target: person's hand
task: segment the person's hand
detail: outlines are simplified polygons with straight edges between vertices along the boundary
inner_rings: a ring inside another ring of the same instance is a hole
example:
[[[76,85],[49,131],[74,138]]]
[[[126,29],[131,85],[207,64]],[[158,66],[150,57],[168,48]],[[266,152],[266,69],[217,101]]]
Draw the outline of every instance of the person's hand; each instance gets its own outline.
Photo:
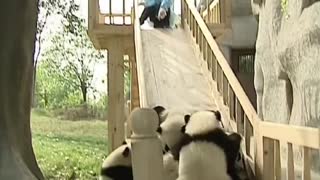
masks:
[[[165,9],[164,8],[160,8],[158,14],[158,19],[161,20],[165,18],[167,14]]]

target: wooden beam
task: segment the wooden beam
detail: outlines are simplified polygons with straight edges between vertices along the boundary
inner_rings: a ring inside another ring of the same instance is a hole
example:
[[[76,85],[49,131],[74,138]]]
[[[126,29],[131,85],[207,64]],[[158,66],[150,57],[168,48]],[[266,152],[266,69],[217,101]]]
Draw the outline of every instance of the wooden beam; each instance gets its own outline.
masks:
[[[108,136],[109,144],[108,142],[109,152],[110,152],[116,148],[121,145],[124,139],[125,132],[124,128],[125,116],[124,111],[125,113],[124,90],[124,57],[123,59],[124,52],[121,41],[114,40],[113,43],[114,46],[111,46],[108,50]]]

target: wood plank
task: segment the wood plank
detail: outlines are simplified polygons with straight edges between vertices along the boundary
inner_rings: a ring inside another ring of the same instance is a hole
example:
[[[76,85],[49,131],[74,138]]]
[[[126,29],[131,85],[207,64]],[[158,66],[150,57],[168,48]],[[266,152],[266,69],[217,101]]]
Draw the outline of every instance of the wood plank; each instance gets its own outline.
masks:
[[[282,172],[281,165],[281,156],[280,151],[281,153],[280,148],[280,141],[276,140],[275,139],[274,150],[275,157],[274,162],[275,174],[276,180],[281,180],[281,170]]]
[[[287,180],[295,180],[294,165],[293,151],[293,147],[291,143],[288,143],[287,146]]]
[[[274,140],[269,138],[263,138],[263,180],[274,180],[275,175],[274,166]]]
[[[311,180],[311,168],[310,153],[309,154],[310,150],[308,147],[303,147],[303,165],[302,180]]]

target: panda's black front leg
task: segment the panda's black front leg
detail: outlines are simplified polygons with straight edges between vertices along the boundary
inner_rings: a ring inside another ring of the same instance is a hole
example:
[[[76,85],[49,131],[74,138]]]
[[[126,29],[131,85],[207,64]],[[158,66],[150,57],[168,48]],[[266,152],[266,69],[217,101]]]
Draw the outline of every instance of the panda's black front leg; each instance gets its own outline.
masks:
[[[185,146],[189,144],[191,141],[192,143],[192,138],[191,136],[187,134],[183,134],[183,135],[180,141],[175,144],[171,149],[171,152],[174,158],[174,160],[179,161],[179,157],[181,149]]]

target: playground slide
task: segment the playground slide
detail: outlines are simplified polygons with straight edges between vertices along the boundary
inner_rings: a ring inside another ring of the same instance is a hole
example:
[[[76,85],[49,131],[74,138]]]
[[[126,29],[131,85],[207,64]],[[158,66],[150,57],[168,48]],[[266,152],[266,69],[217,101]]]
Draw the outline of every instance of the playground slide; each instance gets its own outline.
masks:
[[[181,108],[185,110],[211,109],[213,110],[217,108],[212,92],[212,83],[210,83],[210,75],[205,61],[201,60],[200,55],[196,51],[190,36],[184,29],[179,28],[177,29],[153,29],[141,30],[141,44],[142,56],[140,64],[142,67],[145,90],[144,95],[148,105],[150,107],[157,105],[162,105],[168,108]]]

